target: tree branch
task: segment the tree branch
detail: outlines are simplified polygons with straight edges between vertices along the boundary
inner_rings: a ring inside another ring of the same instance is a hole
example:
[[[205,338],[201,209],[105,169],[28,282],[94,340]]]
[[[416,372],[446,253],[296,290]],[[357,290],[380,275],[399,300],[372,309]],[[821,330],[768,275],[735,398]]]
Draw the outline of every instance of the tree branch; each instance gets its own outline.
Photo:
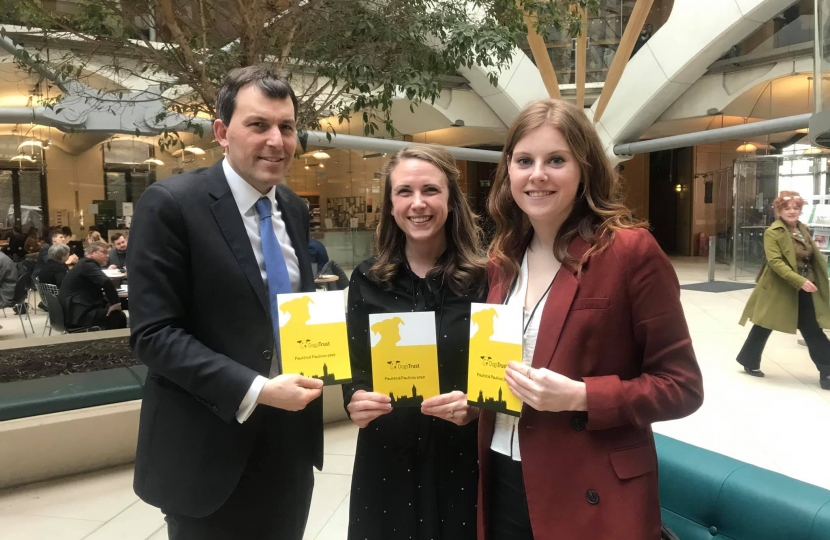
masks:
[[[194,88],[207,103],[212,103],[215,99],[216,93],[212,83],[205,74],[204,63],[197,58],[190,46],[186,37],[177,23],[171,2],[171,0],[157,0],[157,4],[162,14],[166,26],[170,31],[173,38],[178,46],[178,49],[186,60],[185,67],[189,67],[189,71],[195,74],[197,79],[201,82],[200,88]]]

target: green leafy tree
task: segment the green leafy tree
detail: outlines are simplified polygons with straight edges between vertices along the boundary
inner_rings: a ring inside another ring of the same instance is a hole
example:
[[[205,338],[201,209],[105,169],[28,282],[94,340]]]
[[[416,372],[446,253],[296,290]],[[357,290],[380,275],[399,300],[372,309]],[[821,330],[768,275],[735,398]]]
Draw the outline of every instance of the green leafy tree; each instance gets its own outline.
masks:
[[[483,66],[493,83],[527,33],[522,11],[534,16],[538,28],[555,28],[576,35],[581,28],[576,8],[597,9],[598,0],[157,0],[0,0],[0,32],[25,48],[15,59],[30,70],[47,65],[67,81],[77,81],[100,89],[99,102],[89,106],[105,106],[127,89],[146,84],[164,102],[166,110],[192,117],[214,115],[214,100],[222,80],[231,68],[264,63],[289,78],[299,97],[299,127],[335,132],[335,125],[321,126],[321,119],[335,116],[341,121],[355,114],[362,115],[366,133],[393,132],[391,102],[401,93],[411,101],[411,108],[438,97],[448,76],[456,76],[460,67]],[[100,80],[122,81],[115,87],[101,86]]]

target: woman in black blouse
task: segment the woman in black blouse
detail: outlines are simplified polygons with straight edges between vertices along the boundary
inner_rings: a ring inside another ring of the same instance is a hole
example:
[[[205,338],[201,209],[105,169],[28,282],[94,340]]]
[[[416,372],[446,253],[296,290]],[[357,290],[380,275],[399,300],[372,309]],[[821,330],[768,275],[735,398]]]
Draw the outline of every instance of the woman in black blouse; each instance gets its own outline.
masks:
[[[353,384],[344,386],[344,400],[352,421],[361,428],[357,445],[350,503],[349,540],[476,540],[477,449],[477,409],[469,407],[466,400],[470,302],[483,302],[486,297],[486,279],[480,241],[480,231],[458,183],[460,173],[452,156],[442,148],[425,145],[411,145],[395,153],[384,169],[385,194],[375,242],[377,256],[360,263],[351,276],[348,303],[348,321]],[[372,391],[369,313],[435,311],[441,396],[426,399],[420,408],[391,408],[389,397]]]

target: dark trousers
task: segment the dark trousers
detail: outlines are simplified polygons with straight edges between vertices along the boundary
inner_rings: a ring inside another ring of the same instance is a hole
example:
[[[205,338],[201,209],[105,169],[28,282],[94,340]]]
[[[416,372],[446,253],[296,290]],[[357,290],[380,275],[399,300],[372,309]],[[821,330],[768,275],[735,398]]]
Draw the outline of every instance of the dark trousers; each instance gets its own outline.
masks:
[[[533,540],[526,495],[522,472],[522,464],[505,455],[490,450],[491,470],[489,481],[490,502],[489,500],[490,515],[488,540]]]
[[[211,515],[203,518],[196,518],[165,512],[169,540],[302,540],[308,516],[314,482],[312,456],[306,454],[296,440],[299,434],[286,429],[281,420],[284,416],[281,411],[266,408],[256,443],[239,483],[226,503]]]
[[[821,377],[830,376],[830,341],[818,325],[816,318],[812,294],[799,289],[798,314],[798,321],[797,325],[807,345],[810,356],[820,373]],[[754,324],[737,358],[738,362],[752,371],[760,368],[762,354],[772,330]]]
[[[108,308],[100,308],[88,313],[80,322],[79,326],[98,326],[105,330],[122,329],[127,327],[127,319],[126,314],[121,311],[116,310],[107,315]]]

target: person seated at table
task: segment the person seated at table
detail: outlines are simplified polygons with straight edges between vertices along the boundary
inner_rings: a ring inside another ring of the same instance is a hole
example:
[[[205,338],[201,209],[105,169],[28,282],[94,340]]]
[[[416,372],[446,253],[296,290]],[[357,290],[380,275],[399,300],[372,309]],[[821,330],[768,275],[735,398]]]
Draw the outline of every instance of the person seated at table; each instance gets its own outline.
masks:
[[[67,244],[65,237],[61,228],[56,227],[49,230],[46,239],[46,243],[41,248],[34,271],[33,277],[37,277],[41,269],[46,263],[48,259],[48,249],[54,244]],[[77,262],[79,257],[72,253],[66,262],[66,264],[71,266]]]
[[[127,322],[118,294],[112,282],[104,273],[102,268],[106,265],[109,246],[102,242],[95,242],[86,247],[86,257],[79,261],[63,280],[59,293],[59,299],[64,311],[67,328],[97,326],[106,329],[126,328]]]
[[[63,243],[63,232],[58,228],[51,227],[45,230],[44,233],[44,242],[40,249],[33,272],[33,278],[38,277],[40,271],[46,263],[48,259],[48,249],[55,243]]]
[[[48,250],[48,259],[45,265],[41,269],[38,275],[39,283],[52,284],[60,287],[69,270],[66,263],[71,254],[69,246],[64,244],[54,243]]]
[[[107,264],[109,269],[115,269],[123,271],[126,267],[127,255],[127,237],[121,233],[116,233],[111,236],[112,247],[109,251]]]
[[[326,249],[322,243],[315,239],[311,238],[309,240],[309,251],[313,269],[315,276],[319,274],[320,270],[330,260]]]
[[[14,295],[18,276],[16,266],[12,259],[0,251],[0,308],[7,308],[13,306]]]
[[[68,245],[69,242],[77,240],[70,227],[68,226],[64,226],[60,228],[62,233],[63,233],[65,241]]]
[[[24,244],[24,248],[26,255],[38,253],[41,247],[40,236],[36,227],[33,226],[28,229],[27,237]]]
[[[97,230],[94,226],[90,226],[88,234],[86,238],[86,244],[88,245],[94,242],[101,242],[102,240],[101,234]]]
[[[12,260],[17,261],[22,260],[25,256],[25,245],[27,237],[22,231],[22,228],[20,224],[14,224],[12,230],[12,234],[9,240],[8,251],[8,255]]]

